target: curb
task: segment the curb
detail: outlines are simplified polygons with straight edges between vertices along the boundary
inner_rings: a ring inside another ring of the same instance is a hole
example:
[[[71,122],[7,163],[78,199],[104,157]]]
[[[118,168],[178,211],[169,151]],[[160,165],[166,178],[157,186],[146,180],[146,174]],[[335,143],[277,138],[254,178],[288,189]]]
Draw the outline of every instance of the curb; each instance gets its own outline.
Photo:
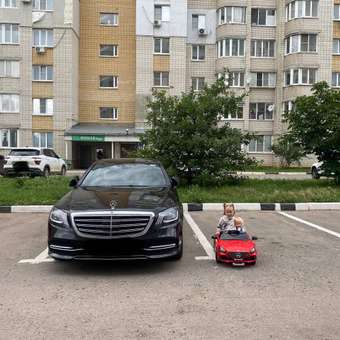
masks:
[[[326,203],[234,203],[236,210],[241,211],[302,211],[325,210],[340,210],[340,202],[329,202],[331,203],[324,202]],[[49,213],[53,206],[51,205],[32,205],[30,206],[0,206],[0,214],[3,213]],[[199,211],[223,211],[223,203],[183,203],[183,207],[184,211],[192,212]]]

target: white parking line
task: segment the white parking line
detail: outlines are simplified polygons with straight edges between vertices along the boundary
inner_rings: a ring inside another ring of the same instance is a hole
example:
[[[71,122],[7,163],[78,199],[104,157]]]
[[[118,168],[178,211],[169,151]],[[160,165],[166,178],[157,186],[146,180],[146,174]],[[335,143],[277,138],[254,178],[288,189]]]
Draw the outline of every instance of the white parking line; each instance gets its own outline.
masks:
[[[279,214],[296,221],[311,227],[316,229],[327,233],[336,237],[340,238],[340,233],[338,233],[323,227],[312,223],[304,220],[300,218],[294,216],[283,212],[276,212]]]
[[[49,262],[54,262],[55,260],[49,257],[48,253],[48,249],[47,247],[44,251],[39,254],[36,258],[32,259],[27,259],[21,260],[17,263],[23,264],[21,263],[37,264]]]
[[[202,256],[196,257],[196,260],[213,260],[215,257],[215,253],[213,248],[210,243],[205,236],[188,212],[184,212],[184,215],[185,219],[193,231],[197,238],[200,243],[207,254],[209,256]]]

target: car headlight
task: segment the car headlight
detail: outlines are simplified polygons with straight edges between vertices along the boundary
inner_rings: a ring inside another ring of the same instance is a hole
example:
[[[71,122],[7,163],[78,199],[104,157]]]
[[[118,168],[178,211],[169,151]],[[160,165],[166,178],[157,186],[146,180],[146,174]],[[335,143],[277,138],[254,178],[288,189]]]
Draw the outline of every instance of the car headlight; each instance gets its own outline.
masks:
[[[65,228],[69,227],[68,218],[67,219],[67,214],[64,210],[56,209],[58,208],[53,208],[51,212],[49,217],[49,221],[51,225],[57,228]]]
[[[220,247],[220,252],[225,253],[226,253],[226,249],[224,247]]]
[[[255,253],[255,251],[256,251],[254,247],[250,250],[250,253]]]
[[[161,223],[170,223],[178,220],[179,216],[179,213],[177,208],[170,208],[160,213],[159,214],[159,218]]]

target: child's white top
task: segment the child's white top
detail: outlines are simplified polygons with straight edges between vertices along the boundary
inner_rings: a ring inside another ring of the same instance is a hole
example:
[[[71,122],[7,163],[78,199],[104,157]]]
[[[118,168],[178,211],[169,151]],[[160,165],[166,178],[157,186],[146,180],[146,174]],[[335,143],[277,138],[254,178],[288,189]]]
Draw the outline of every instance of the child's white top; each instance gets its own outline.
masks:
[[[220,219],[218,223],[218,228],[224,231],[227,230],[234,230],[235,228],[234,222],[234,218],[229,219],[226,215],[223,215]]]

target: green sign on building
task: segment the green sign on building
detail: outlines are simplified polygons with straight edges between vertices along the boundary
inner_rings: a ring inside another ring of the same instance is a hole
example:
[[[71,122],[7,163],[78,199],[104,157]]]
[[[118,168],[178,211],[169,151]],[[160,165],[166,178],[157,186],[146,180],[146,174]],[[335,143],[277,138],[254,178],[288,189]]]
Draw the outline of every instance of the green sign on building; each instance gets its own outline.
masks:
[[[76,135],[72,136],[72,141],[79,142],[104,142],[105,140],[105,136],[101,135]]]

